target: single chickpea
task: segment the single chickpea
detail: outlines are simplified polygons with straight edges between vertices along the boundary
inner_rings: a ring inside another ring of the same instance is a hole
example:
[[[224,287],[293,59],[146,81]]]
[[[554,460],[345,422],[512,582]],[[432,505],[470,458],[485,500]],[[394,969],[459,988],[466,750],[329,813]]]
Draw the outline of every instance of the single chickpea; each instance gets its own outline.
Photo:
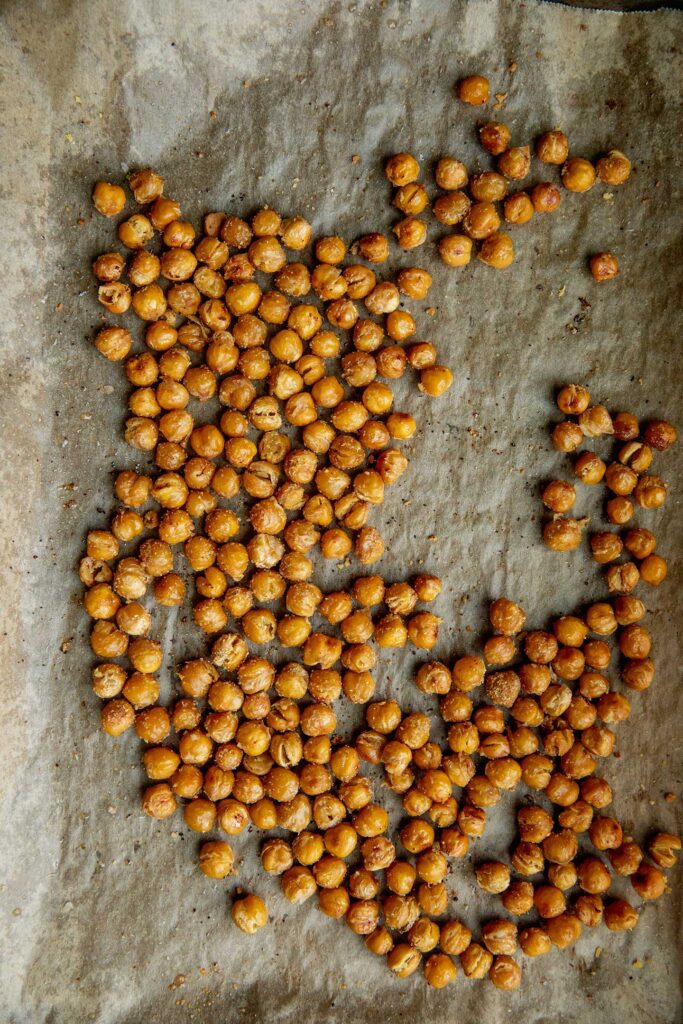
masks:
[[[511,224],[522,225],[528,222],[532,217],[534,213],[534,206],[528,195],[524,192],[517,192],[506,197],[503,204],[504,216],[506,222]]]
[[[500,232],[491,235],[484,240],[476,258],[489,266],[499,269],[507,268],[514,260],[514,248],[510,235]]]
[[[103,181],[98,181],[95,185],[92,195],[93,204],[99,213],[109,218],[117,215],[124,208],[126,201],[126,196],[123,187]]]
[[[493,955],[476,942],[471,942],[467,947],[460,955],[460,960],[463,971],[466,977],[476,979],[481,979],[485,977],[493,964]]]
[[[398,272],[397,283],[400,291],[412,298],[420,300],[425,298],[432,284],[432,277],[430,273],[422,268],[416,267],[407,267]]]
[[[522,951],[526,956],[533,957],[544,955],[550,952],[552,945],[549,937],[543,928],[533,927],[528,927],[519,932],[519,943]]]
[[[503,123],[489,122],[479,127],[478,132],[480,142],[483,148],[493,156],[498,156],[503,153],[508,149],[511,137],[509,127]]]
[[[648,851],[655,864],[660,868],[670,868],[674,866],[676,862],[678,852],[681,848],[681,840],[676,834],[665,832],[655,834],[648,843]]]
[[[424,968],[425,979],[430,986],[436,989],[441,989],[455,980],[457,972],[455,965],[451,959],[444,953],[437,953],[430,956],[425,963]]]
[[[472,205],[463,219],[462,225],[465,235],[476,240],[483,240],[497,232],[500,226],[500,218],[494,204],[485,200]]]
[[[410,153],[399,153],[389,158],[385,166],[385,172],[387,177],[392,184],[398,186],[402,186],[414,181],[418,178],[420,171],[419,165],[416,159]]]
[[[534,892],[533,883],[526,881],[514,881],[501,896],[501,900],[505,909],[510,913],[516,916],[521,916],[529,912],[533,907],[533,898]]]
[[[620,150],[613,149],[603,156],[597,161],[596,168],[598,175],[603,182],[611,186],[618,186],[624,184],[630,176],[631,170],[631,162]]]
[[[582,530],[585,525],[586,520],[578,520],[559,517],[545,524],[543,531],[543,539],[546,546],[555,551],[569,551],[577,549],[581,542]]]
[[[595,281],[600,282],[611,280],[617,276],[619,272],[619,266],[616,256],[608,252],[600,252],[591,256],[589,262],[591,274]]]
[[[561,198],[559,190],[556,186],[548,182],[542,182],[534,186],[530,191],[530,197],[534,210],[539,213],[550,213],[555,211],[560,204]]]
[[[456,267],[465,266],[470,262],[473,245],[472,239],[464,235],[455,234],[442,237],[437,243],[437,247],[441,260],[449,266]]]
[[[650,447],[658,451],[665,451],[677,441],[677,433],[675,427],[667,421],[663,420],[652,420],[646,424],[644,434],[645,440]]]
[[[587,191],[594,185],[596,178],[596,174],[595,169],[591,163],[583,158],[575,157],[567,160],[562,167],[561,174],[563,184],[569,191],[582,193]]]
[[[664,893],[667,883],[665,874],[658,868],[646,862],[642,862],[637,869],[630,877],[631,883],[635,891],[642,899],[648,901],[658,899]]]
[[[498,170],[506,177],[515,180],[523,179],[529,173],[531,161],[529,145],[526,146],[516,147],[508,149],[499,155],[497,162]]]
[[[489,893],[498,894],[504,892],[508,887],[510,883],[510,873],[508,867],[500,861],[490,861],[481,864],[476,868],[475,873],[476,879],[480,888]]]
[[[457,83],[456,90],[456,95],[460,101],[469,105],[476,106],[486,103],[489,97],[489,80],[480,75],[471,75],[462,79]]]
[[[543,162],[557,165],[564,164],[568,157],[569,147],[567,136],[561,130],[554,130],[543,133],[536,141],[536,154],[539,160]]]
[[[250,894],[233,902],[231,910],[231,915],[234,922],[240,930],[247,934],[253,934],[258,930],[266,925],[268,918],[267,908],[263,900],[256,895]]]
[[[143,810],[151,817],[161,820],[170,817],[175,811],[177,807],[177,802],[173,793],[170,787],[167,783],[159,783],[145,789],[143,796],[142,803]]]

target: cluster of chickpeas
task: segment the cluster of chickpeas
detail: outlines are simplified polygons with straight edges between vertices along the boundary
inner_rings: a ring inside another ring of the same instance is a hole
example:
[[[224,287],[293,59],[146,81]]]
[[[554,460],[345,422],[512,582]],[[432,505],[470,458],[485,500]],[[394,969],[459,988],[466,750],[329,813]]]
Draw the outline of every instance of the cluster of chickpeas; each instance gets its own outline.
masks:
[[[441,192],[431,203],[432,214],[441,225],[454,230],[438,239],[437,252],[447,266],[461,267],[470,263],[474,251],[481,262],[496,269],[508,268],[515,258],[513,239],[500,225],[520,226],[529,222],[534,215],[555,212],[561,203],[561,191],[553,182],[543,181],[521,190],[517,184],[529,176],[532,166],[532,152],[529,144],[511,146],[511,131],[505,123],[485,122],[478,129],[480,145],[496,160],[496,169],[470,174],[465,164],[454,156],[443,156],[435,167],[435,182]],[[610,186],[620,186],[628,180],[632,168],[628,156],[617,150],[610,150],[593,164],[585,158],[570,155],[568,135],[558,129],[542,133],[536,140],[533,153],[542,164],[559,166],[561,185],[570,192],[586,193],[599,181]],[[386,176],[395,187],[393,204],[404,216],[393,228],[400,248],[410,250],[422,245],[427,237],[427,226],[419,215],[431,205],[427,188],[419,181],[420,165],[412,154],[404,152],[391,156],[386,165]],[[482,76],[474,75],[461,80],[456,89],[460,101],[473,106],[485,105],[489,97],[489,81]],[[590,256],[590,270],[595,280],[600,282],[614,278],[618,272],[618,261],[612,253],[602,252]],[[372,235],[367,238],[373,254],[368,258],[387,259],[388,242],[384,235]]]
[[[389,259],[388,238],[370,233],[348,247],[335,235],[315,242],[313,267],[300,261],[312,238],[307,221],[262,209],[249,222],[220,212],[207,215],[200,239],[155,172],[143,169],[128,178],[134,199],[145,208],[120,222],[117,237],[128,253],[108,251],[93,262],[100,302],[111,315],[135,314],[144,324],[144,346],[136,346],[128,325],[106,325],[95,337],[96,348],[108,359],[122,362],[132,390],[124,433],[129,444],[154,462],[148,471],[124,470],[114,480],[118,507],[107,528],[90,531],[80,573],[92,626],[93,690],[102,701],[101,726],[112,737],[133,729],[144,744],[144,812],[161,821],[181,808],[187,828],[203,836],[198,867],[211,880],[234,875],[232,838],[251,826],[266,833],[260,861],[292,904],[314,897],[323,914],[343,921],[402,979],[422,968],[428,984],[441,989],[461,972],[511,990],[522,980],[516,949],[531,957],[574,941],[583,925],[633,926],[638,911],[620,899],[603,905],[605,864],[592,855],[575,863],[583,832],[644,900],[660,895],[681,842],[662,832],[649,845],[651,865],[614,819],[593,815],[612,800],[608,784],[593,773],[615,744],[609,726],[629,716],[629,701],[605,677],[611,651],[603,638],[619,627],[624,681],[633,690],[645,689],[653,674],[641,603],[623,587],[612,605],[593,605],[582,619],[565,615],[548,632],[524,632],[524,611],[503,597],[491,605],[492,635],[479,655],[420,665],[417,689],[435,696],[448,731],[446,749],[431,736],[432,717],[374,697],[377,648],[434,648],[441,619],[425,607],[441,593],[441,580],[428,574],[388,585],[378,574],[358,576],[350,587],[325,593],[314,583],[314,555],[371,566],[384,553],[384,541],[367,517],[407,468],[407,457],[395,444],[415,435],[413,416],[394,410],[390,382],[414,368],[423,394],[441,396],[454,379],[431,343],[415,340],[416,324],[402,301],[427,298],[432,276],[417,265],[379,282],[371,266]],[[510,863],[480,862],[475,875],[482,889],[499,894],[510,916],[537,914],[540,924],[497,919],[482,928],[481,943],[448,910],[447,873],[485,831],[487,809],[520,784],[540,792],[560,809],[557,822],[538,805],[519,809],[519,839]],[[509,149],[503,126],[487,126],[481,137],[502,171],[470,182],[471,204],[456,160],[441,160],[436,180],[446,194],[433,205],[436,218],[449,225],[464,221],[465,241],[482,240],[481,260],[505,266],[506,237],[489,226],[492,178],[510,178],[525,152]],[[179,694],[168,708],[160,700],[161,644],[152,638],[152,606],[179,607],[187,596],[189,570],[194,588],[193,621],[210,640],[207,655],[178,665]],[[405,218],[395,231],[403,249],[422,244],[426,230],[418,215],[428,202],[413,158],[401,153],[386,168]],[[251,934],[267,923],[268,909],[258,895],[238,893],[230,908],[235,926]],[[350,742],[338,739],[335,705],[340,698],[365,707],[365,726]],[[395,843],[389,836],[389,813],[374,798],[376,773],[400,801],[404,818]],[[115,217],[127,203],[122,187],[99,181],[92,196],[99,213]],[[586,404],[566,410],[591,437],[600,418]],[[647,575],[653,573],[642,530],[626,544]],[[544,184],[525,197],[535,209],[554,209]],[[668,432],[663,425],[646,428],[646,443],[661,449]],[[505,219],[521,206],[524,193],[505,197]],[[457,243],[441,241],[440,254],[451,263]],[[568,906],[565,893],[577,883],[582,893]],[[216,398],[222,408],[214,424],[207,412]],[[487,703],[475,704],[471,692],[482,685]]]
[[[651,420],[642,427],[631,412],[619,412],[612,416],[604,405],[592,405],[589,390],[582,385],[570,384],[561,388],[557,396],[558,407],[568,418],[556,424],[551,433],[552,445],[558,451],[576,456],[573,467],[574,481],[587,485],[605,485],[609,494],[605,507],[605,518],[617,529],[595,532],[589,538],[592,557],[599,565],[607,565],[605,576],[610,593],[630,594],[640,580],[656,587],[665,579],[667,571],[666,559],[655,553],[656,538],[649,529],[631,524],[638,508],[646,512],[660,508],[666,500],[667,486],[663,478],[651,472],[654,453],[666,450],[676,442],[676,429],[665,420]],[[543,504],[553,516],[543,527],[544,544],[555,551],[568,551],[577,549],[588,520],[570,517],[577,498],[576,482],[556,478],[545,486],[542,493]],[[617,442],[612,461],[606,462],[596,451],[580,450],[586,439],[612,438]],[[630,556],[634,561],[619,562],[623,554]]]
[[[465,657],[456,661],[450,672],[452,687],[447,687],[448,668],[437,663],[419,670],[438,679],[442,716],[449,725],[448,744],[453,753],[440,763],[451,781],[462,788],[466,801],[458,812],[456,838],[448,827],[446,849],[455,843],[460,856],[467,850],[468,837],[483,834],[487,810],[520,784],[548,800],[547,808],[534,801],[517,809],[517,840],[509,861],[485,860],[476,867],[477,884],[486,892],[500,895],[503,907],[511,917],[526,918],[519,926],[511,919],[494,919],[483,926],[482,943],[469,943],[462,968],[478,977],[494,970],[497,957],[500,987],[511,988],[520,983],[520,969],[511,956],[518,948],[530,958],[573,945],[584,928],[604,923],[612,931],[634,928],[639,910],[623,898],[606,899],[615,876],[628,877],[639,901],[657,899],[667,887],[663,868],[672,867],[682,843],[669,832],[654,835],[647,846],[651,864],[638,844],[624,833],[618,820],[603,813],[613,800],[610,784],[595,774],[600,760],[613,754],[616,737],[611,727],[630,716],[629,700],[611,687],[608,676],[613,650],[603,638],[614,630],[605,620],[633,623],[641,613],[635,598],[622,596],[614,607],[596,602],[582,616],[566,615],[554,620],[549,630],[524,631],[526,617],[519,605],[502,597],[491,604],[490,621],[496,633],[484,643],[483,658]],[[467,693],[483,684],[488,703],[475,708]],[[643,659],[644,653],[620,640],[619,648],[628,658]],[[475,814],[479,831],[469,830]],[[582,835],[589,849],[579,849]],[[606,852],[611,868],[599,857]],[[473,757],[481,757],[479,772]],[[460,822],[465,813],[468,827]]]

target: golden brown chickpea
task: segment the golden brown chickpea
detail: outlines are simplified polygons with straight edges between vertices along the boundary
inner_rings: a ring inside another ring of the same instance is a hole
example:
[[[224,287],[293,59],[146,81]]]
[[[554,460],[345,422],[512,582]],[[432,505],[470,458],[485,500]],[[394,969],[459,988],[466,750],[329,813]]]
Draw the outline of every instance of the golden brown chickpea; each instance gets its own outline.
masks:
[[[109,252],[101,255],[93,261],[92,267],[94,275],[98,280],[107,283],[119,281],[125,267],[125,259],[120,253],[114,252]]]
[[[460,961],[465,975],[469,978],[480,979],[486,976],[493,962],[493,957],[490,953],[477,943],[471,942],[467,947],[460,955]]]
[[[632,930],[638,922],[639,914],[627,901],[619,899],[613,901],[606,906],[604,910],[604,922],[608,929],[614,931]]]
[[[552,945],[549,937],[543,928],[533,927],[528,927],[519,932],[519,938],[520,947],[526,956],[533,957],[544,955],[550,952]]]
[[[589,827],[589,836],[596,849],[603,850],[609,850],[618,848],[621,845],[623,836],[621,827],[616,819],[605,816],[599,816],[594,818]]]
[[[206,876],[213,879],[223,879],[231,873],[234,861],[234,857],[232,849],[226,841],[211,841],[202,844],[199,855],[199,867]]]
[[[589,406],[590,402],[590,393],[588,389],[582,385],[572,384],[568,384],[559,390],[556,401],[559,408],[562,412],[568,415],[579,415],[585,411]]]
[[[453,382],[453,375],[451,371],[448,367],[441,365],[435,365],[424,368],[421,372],[418,389],[423,393],[431,397],[440,397],[449,389]]]
[[[562,167],[561,174],[563,184],[569,191],[582,193],[587,191],[594,185],[596,178],[596,174],[595,169],[591,163],[583,158],[578,157],[574,157],[567,160]]]
[[[387,177],[392,184],[396,186],[402,186],[410,183],[416,180],[419,175],[419,165],[416,159],[410,153],[399,153],[390,157],[385,166],[385,172]]]
[[[504,123],[488,122],[479,127],[478,131],[480,143],[485,150],[494,156],[498,156],[507,150],[510,142],[510,130]]]
[[[125,191],[120,186],[103,181],[98,181],[94,187],[92,195],[93,204],[99,213],[107,217],[111,217],[117,215],[124,208],[126,201]]]
[[[511,883],[507,890],[501,895],[501,901],[505,909],[510,913],[516,916],[521,916],[529,912],[533,906],[533,897],[534,891],[532,882],[518,880]]]
[[[556,186],[548,182],[543,182],[534,186],[530,191],[530,197],[534,210],[539,213],[550,213],[555,211],[559,205],[561,200],[560,193]]]
[[[495,202],[503,199],[507,190],[507,185],[504,176],[493,171],[487,171],[473,175],[470,181],[470,191],[473,198],[477,201]]]
[[[423,221],[416,217],[408,216],[396,224],[392,229],[396,237],[400,247],[407,250],[413,249],[424,243],[427,231],[426,226]]]
[[[596,167],[598,175],[603,182],[611,186],[618,186],[624,184],[630,176],[631,170],[631,163],[624,153],[618,150],[613,149],[603,156],[597,162]]]
[[[592,806],[599,809],[607,807],[612,800],[612,792],[610,787],[606,780],[597,778],[590,778],[581,783],[581,797]]]
[[[169,785],[165,783],[159,783],[155,785],[147,787],[144,792],[142,802],[143,810],[151,817],[162,820],[171,816],[175,811],[177,807],[177,803],[174,795]]]
[[[108,701],[101,709],[101,724],[103,731],[112,736],[118,736],[135,724],[135,712],[131,704],[123,698],[116,698]]]
[[[551,436],[554,449],[564,452],[573,452],[582,444],[584,435],[578,424],[570,421],[566,421],[556,425],[552,432]]]
[[[561,130],[553,130],[542,134],[536,141],[536,154],[539,160],[543,162],[557,165],[564,164],[568,156],[569,148],[567,136]]]
[[[216,808],[214,803],[209,800],[198,798],[186,803],[183,809],[184,819],[189,828],[200,833],[205,833],[210,831],[214,826],[216,819]]]
[[[460,101],[469,105],[477,106],[486,103],[489,97],[489,80],[480,75],[472,75],[459,80],[456,86],[456,95]]]
[[[472,246],[472,239],[464,235],[455,234],[442,237],[437,243],[438,252],[443,262],[450,266],[458,267],[467,265],[471,261]]]
[[[402,269],[399,273],[396,280],[400,291],[412,298],[420,300],[426,298],[428,292],[432,283],[432,278],[428,271],[418,267],[410,267]]]
[[[573,911],[581,924],[587,927],[597,927],[601,922],[603,917],[604,905],[602,898],[597,895],[593,895],[583,894],[574,901]]]
[[[652,586],[657,586],[661,584],[666,577],[668,569],[666,561],[663,557],[653,554],[647,557],[641,562],[639,567],[640,579]]]
[[[619,846],[608,851],[609,860],[615,873],[622,877],[626,877],[635,873],[642,861],[643,857],[643,853],[639,846],[633,841],[628,840]]]
[[[534,213],[534,206],[528,195],[524,192],[518,192],[506,197],[503,205],[505,221],[508,223],[520,225],[527,223],[532,217]]]
[[[98,289],[98,300],[109,312],[117,314],[123,314],[129,309],[131,302],[131,294],[129,286],[121,282],[113,282],[101,285]]]
[[[648,851],[655,864],[660,868],[670,868],[675,865],[677,858],[677,854],[681,847],[681,841],[679,837],[673,833],[664,832],[655,834],[648,843]]]
[[[608,465],[605,476],[605,483],[612,492],[620,496],[626,496],[632,493],[638,481],[637,475],[632,469],[617,462]]]
[[[561,889],[553,885],[540,885],[535,889],[534,896],[534,906],[541,917],[547,920],[557,917],[563,914],[566,907],[566,899]]]
[[[647,901],[657,899],[664,893],[667,884],[665,875],[659,868],[645,862],[642,862],[634,873],[630,876],[631,884],[636,892],[642,899]]]
[[[600,282],[611,280],[617,276],[619,272],[619,267],[617,259],[614,255],[608,252],[600,252],[591,256],[589,262],[591,274],[595,281]]]
[[[608,501],[606,507],[607,516],[610,522],[616,525],[624,525],[634,516],[634,505],[628,498],[622,497],[617,497]]]
[[[497,988],[507,991],[515,989],[521,984],[521,969],[517,963],[511,957],[504,955],[496,956],[488,972],[490,980]]]
[[[500,154],[497,161],[497,165],[501,174],[510,179],[517,180],[524,178],[529,172],[531,160],[529,146],[515,147],[508,149]]]
[[[484,240],[476,257],[487,265],[497,269],[507,268],[514,260],[514,249],[511,237],[503,232],[499,232],[491,235]]]
[[[472,239],[481,240],[485,239],[497,232],[500,225],[500,218],[493,203],[483,200],[472,205],[463,220],[463,232]]]
[[[642,475],[633,492],[636,502],[642,507],[648,509],[658,508],[662,506],[666,499],[667,487],[661,477],[649,475]]]
[[[657,451],[665,451],[677,441],[677,433],[675,427],[667,421],[663,420],[653,420],[646,424],[644,435],[646,443]]]
[[[442,953],[437,953],[429,957],[425,963],[424,968],[425,979],[430,986],[436,989],[441,989],[455,980],[457,972],[455,965],[448,955]]]
[[[543,536],[544,544],[552,550],[559,551],[568,551],[575,550],[581,543],[582,530],[585,525],[586,520],[578,520],[561,517],[557,517],[544,525]]]
[[[145,216],[141,214],[135,214],[119,224],[117,231],[118,236],[121,242],[128,248],[134,250],[142,249],[152,238],[154,233],[153,223]]]
[[[581,933],[582,928],[581,923],[574,915],[567,913],[563,913],[547,921],[545,927],[548,934],[552,942],[557,948],[562,949],[569,947],[577,941]]]
[[[496,894],[503,893],[510,883],[510,872],[506,865],[498,861],[490,861],[480,864],[475,871],[476,879],[479,886],[485,891]]]
[[[265,926],[268,920],[267,908],[263,900],[254,894],[250,894],[235,901],[232,906],[231,911],[232,918],[237,927],[246,934],[253,934],[259,929]]]

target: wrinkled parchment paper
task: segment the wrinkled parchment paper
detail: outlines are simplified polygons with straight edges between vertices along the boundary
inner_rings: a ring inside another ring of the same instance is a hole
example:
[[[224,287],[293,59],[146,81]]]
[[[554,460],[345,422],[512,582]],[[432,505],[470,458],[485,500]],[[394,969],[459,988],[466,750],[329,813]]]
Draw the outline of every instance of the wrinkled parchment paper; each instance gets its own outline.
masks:
[[[113,742],[98,730],[98,703],[90,691],[86,624],[74,571],[87,528],[104,524],[112,503],[111,472],[135,462],[120,436],[126,390],[120,369],[102,360],[89,343],[100,316],[89,271],[91,257],[112,245],[113,227],[91,211],[89,196],[94,178],[120,179],[132,166],[157,166],[189,216],[217,207],[242,214],[265,202],[311,218],[316,234],[336,230],[349,238],[392,223],[381,160],[390,152],[410,148],[428,169],[441,153],[457,153],[472,167],[488,166],[474,139],[481,113],[455,103],[451,84],[461,73],[486,72],[517,143],[558,124],[568,130],[574,151],[591,156],[613,145],[627,150],[635,164],[628,187],[563,197],[561,211],[514,233],[519,260],[503,275],[474,264],[462,273],[437,265],[431,247],[401,259],[434,267],[433,318],[419,312],[420,337],[435,339],[455,372],[455,385],[439,403],[422,399],[407,378],[397,390],[397,407],[413,410],[420,424],[410,468],[374,519],[392,543],[380,566],[389,579],[427,568],[447,581],[436,608],[445,619],[436,657],[474,648],[488,597],[504,593],[519,599],[536,625],[601,593],[598,574],[585,556],[552,555],[539,544],[538,481],[567,468],[549,449],[546,429],[556,384],[580,379],[613,408],[680,417],[680,219],[678,215],[681,15],[673,11],[623,15],[539,4],[448,0],[184,2],[54,0],[4,4],[2,364],[2,739],[0,743],[0,1019],[15,1024],[217,1024],[221,1022],[476,1021],[542,1024],[588,1021],[671,1024],[682,1019],[677,970],[683,887],[680,870],[671,872],[672,893],[646,910],[632,935],[586,932],[572,952],[525,962],[524,986],[511,996],[467,980],[436,994],[417,977],[397,983],[348,930],[308,906],[292,909],[258,867],[256,832],[235,840],[241,882],[266,896],[271,926],[251,939],[238,934],[227,916],[227,885],[208,882],[195,867],[197,840],[181,823],[153,823],[139,810],[140,754],[133,734]],[[675,830],[680,804],[662,799],[680,786],[680,627],[681,445],[657,461],[672,487],[665,511],[652,517],[673,570],[664,588],[647,594],[657,662],[656,684],[633,700],[633,720],[619,730],[619,758],[605,768],[616,789],[615,811],[640,841],[652,824]],[[384,653],[378,666],[379,693],[396,693],[404,706],[431,707],[410,683],[415,654]],[[470,860],[448,876],[456,913],[471,923],[497,912],[498,903],[475,892]],[[586,254],[609,247],[623,268],[617,282],[598,288],[586,273]],[[201,640],[183,617],[158,621],[177,658],[201,650]],[[513,803],[497,807],[481,851],[502,852],[510,841]],[[583,510],[596,512],[597,498],[583,494]]]

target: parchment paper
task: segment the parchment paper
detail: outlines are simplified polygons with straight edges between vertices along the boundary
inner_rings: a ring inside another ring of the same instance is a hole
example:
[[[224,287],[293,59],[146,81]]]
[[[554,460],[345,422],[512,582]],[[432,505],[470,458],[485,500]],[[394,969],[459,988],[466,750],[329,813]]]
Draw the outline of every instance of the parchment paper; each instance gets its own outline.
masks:
[[[577,154],[622,147],[634,161],[633,180],[622,190],[597,187],[587,196],[562,195],[561,212],[515,232],[518,260],[502,275],[475,264],[462,273],[437,265],[432,247],[402,257],[405,264],[430,260],[435,317],[419,314],[420,337],[435,339],[457,378],[446,399],[429,403],[406,378],[397,390],[397,407],[412,410],[420,423],[409,471],[373,519],[392,542],[380,568],[392,580],[424,567],[447,581],[436,609],[445,618],[436,656],[446,659],[474,647],[489,596],[505,593],[520,600],[535,624],[602,594],[598,572],[585,556],[550,554],[539,543],[538,481],[568,468],[548,447],[553,388],[566,380],[586,381],[600,400],[643,416],[680,414],[680,240],[679,195],[681,15],[673,11],[622,15],[527,3],[431,0],[372,2],[166,2],[6,2],[3,30],[2,359],[2,723],[0,789],[0,1019],[15,1024],[217,1024],[223,1022],[476,1021],[545,1024],[585,1021],[671,1024],[682,1019],[677,970],[683,889],[680,870],[671,871],[672,893],[645,911],[632,935],[586,932],[572,952],[525,962],[523,987],[511,996],[465,979],[437,994],[416,977],[399,984],[348,930],[307,906],[291,909],[257,864],[258,834],[251,830],[236,841],[241,883],[266,896],[272,924],[252,939],[237,933],[228,916],[228,884],[210,883],[195,868],[197,840],[181,823],[154,823],[139,811],[140,764],[136,736],[111,741],[98,730],[98,703],[90,690],[86,621],[74,572],[87,528],[104,524],[112,504],[111,472],[136,461],[120,438],[126,390],[120,369],[103,361],[89,343],[100,318],[89,268],[91,257],[112,245],[112,226],[92,212],[89,195],[95,178],[122,179],[128,167],[154,165],[192,219],[213,207],[243,214],[264,203],[311,218],[316,234],[336,230],[349,239],[392,223],[382,158],[402,148],[418,154],[427,173],[442,153],[460,154],[470,167],[487,166],[473,131],[482,114],[455,102],[452,85],[462,73],[485,72],[505,99],[499,114],[520,144],[544,128],[565,127]],[[664,512],[649,517],[672,564],[668,582],[647,596],[658,670],[653,688],[633,698],[633,720],[619,729],[619,758],[605,768],[616,789],[615,811],[639,841],[653,825],[680,830],[679,803],[664,802],[664,791],[680,791],[680,630],[681,444],[657,460],[672,489]],[[412,686],[414,651],[380,658],[380,693],[395,693],[405,706],[431,707]],[[448,876],[457,914],[472,922],[498,911],[496,900],[476,895],[469,859]],[[621,259],[620,279],[599,288],[585,271],[588,253],[609,248]],[[507,849],[514,800],[499,805],[478,855]],[[161,624],[178,657],[202,649],[194,627],[169,615]],[[587,513],[598,508],[591,495],[580,498]]]

